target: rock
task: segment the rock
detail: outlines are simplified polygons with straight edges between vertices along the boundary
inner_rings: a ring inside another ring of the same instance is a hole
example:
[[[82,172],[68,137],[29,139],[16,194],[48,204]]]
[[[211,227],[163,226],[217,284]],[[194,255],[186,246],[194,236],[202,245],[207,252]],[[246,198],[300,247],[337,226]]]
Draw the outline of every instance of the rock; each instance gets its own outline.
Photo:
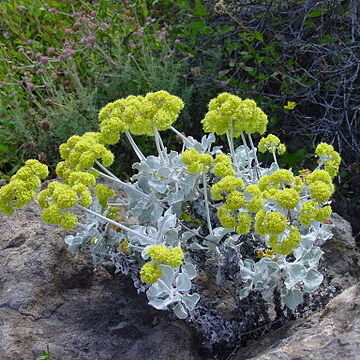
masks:
[[[351,225],[337,214],[333,214],[331,219],[335,226],[333,230],[334,236],[323,245],[324,257],[319,270],[324,274],[324,284],[308,299],[308,303],[301,311],[301,316],[310,315],[308,317],[291,322],[277,330],[270,333],[258,340],[250,343],[246,348],[239,350],[236,360],[254,359],[259,360],[277,359],[282,360],[303,360],[307,359],[328,360],[337,360],[342,358],[353,359],[360,359],[360,285],[359,281],[360,275],[360,254],[352,234]],[[328,300],[340,292],[342,292],[335,297],[325,306]],[[319,310],[314,314],[312,310]]]
[[[138,295],[129,279],[119,275],[115,276],[104,267],[94,268],[90,256],[70,254],[64,241],[65,231],[41,222],[35,203],[10,216],[0,215],[0,360],[32,360],[48,347],[53,360],[99,360],[103,359],[126,360],[196,360],[202,358],[196,344],[198,338],[185,322],[171,320],[167,313],[149,307],[143,294]],[[323,349],[332,349],[334,354],[340,354],[341,348],[350,359],[351,353],[358,345],[355,340],[360,328],[355,315],[358,310],[359,294],[358,287],[353,287],[331,301],[326,309],[303,320],[299,320],[257,341],[253,347],[242,350],[240,359],[263,356],[270,351],[279,351],[274,355],[258,359],[292,359],[290,341],[299,342],[296,348],[302,358],[309,358],[305,350],[314,347],[317,338]],[[335,214],[333,218],[335,225],[335,237],[323,246],[325,255],[321,270],[325,272],[324,299],[305,309],[305,313],[310,313],[316,308],[322,307],[340,291],[356,282],[359,274],[359,254],[355,246],[348,223]],[[226,312],[230,306],[224,293],[224,306],[218,313]],[[291,357],[282,357],[278,354],[286,348]],[[217,359],[226,357],[218,347]],[[332,359],[330,351],[322,359]],[[314,296],[309,303],[313,304],[318,296]],[[307,331],[315,331],[307,339]],[[325,334],[332,337],[327,344]],[[226,333],[221,323],[218,328]],[[241,317],[239,326],[245,321]],[[347,331],[351,337],[344,336]],[[340,324],[343,318],[345,326]],[[254,307],[252,302],[248,308]],[[320,349],[318,353],[321,360]]]
[[[236,360],[252,359],[261,360],[291,360],[324,359],[328,360],[351,359],[359,359],[360,349],[360,283],[347,289],[329,302],[325,309],[316,313],[305,319],[298,320],[293,323],[265,336],[260,340],[251,344],[246,348],[240,350]]]
[[[66,232],[41,222],[36,205],[32,204],[10,216],[1,215],[0,230],[1,234],[0,249],[0,360],[32,360],[48,347],[53,360],[96,360],[100,359],[139,360],[143,359],[154,360],[195,360],[199,358],[194,349],[193,335],[186,324],[179,321],[171,321],[166,314],[155,310],[147,305],[145,297],[137,294],[130,280],[121,276],[114,276],[102,267],[94,269],[91,258],[84,255],[76,255],[69,253],[63,239]]]

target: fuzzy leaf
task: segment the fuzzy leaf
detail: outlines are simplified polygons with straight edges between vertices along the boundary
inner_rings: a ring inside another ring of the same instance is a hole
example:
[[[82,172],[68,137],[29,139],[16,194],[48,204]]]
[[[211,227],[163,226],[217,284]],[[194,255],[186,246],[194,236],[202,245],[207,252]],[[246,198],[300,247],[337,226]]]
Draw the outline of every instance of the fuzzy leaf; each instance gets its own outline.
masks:
[[[297,306],[303,302],[303,295],[301,291],[299,290],[290,290],[287,294],[283,299],[285,304],[288,308],[292,310],[296,309]]]
[[[190,290],[191,288],[191,283],[188,277],[185,273],[180,273],[177,278],[176,281],[176,283],[177,291],[186,292]]]
[[[197,275],[197,273],[196,269],[194,265],[190,263],[185,263],[181,268],[183,273],[187,275],[190,280],[194,279]]]
[[[182,305],[179,301],[173,309],[175,315],[180,319],[184,319],[188,317],[188,314],[185,309],[183,305]]]
[[[305,278],[304,281],[304,291],[308,293],[312,293],[322,282],[324,277],[323,276],[323,275],[316,270],[314,269],[310,269],[307,273]]]
[[[194,310],[194,309],[200,298],[200,295],[196,293],[192,293],[194,294],[185,294],[180,296],[182,301],[186,308],[190,311]]]

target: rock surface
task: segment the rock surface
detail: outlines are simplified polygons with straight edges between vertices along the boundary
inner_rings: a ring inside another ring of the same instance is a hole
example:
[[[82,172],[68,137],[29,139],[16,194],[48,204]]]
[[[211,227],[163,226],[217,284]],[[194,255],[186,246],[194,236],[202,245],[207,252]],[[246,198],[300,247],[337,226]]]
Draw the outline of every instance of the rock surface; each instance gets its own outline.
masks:
[[[147,306],[145,297],[136,293],[130,280],[119,275],[113,276],[101,266],[94,270],[91,258],[84,255],[75,255],[68,252],[64,240],[65,232],[55,227],[41,223],[37,207],[33,204],[10,216],[0,216],[0,360],[33,360],[49,347],[53,360],[164,360],[231,359],[223,353],[207,357],[201,356],[198,347],[199,340],[186,323],[172,320],[164,313]],[[270,334],[238,353],[238,359],[310,359],[313,353],[317,359],[340,359],[344,354],[350,359],[355,359],[354,354],[360,353],[359,314],[360,292],[359,285],[347,290],[330,302],[326,309],[312,315],[308,318],[299,320]],[[329,298],[338,292],[356,283],[359,275],[359,253],[356,248],[349,224],[336,214],[333,218],[335,225],[335,237],[324,245],[325,258],[321,271],[325,272],[326,286],[334,288],[335,292],[330,292]]]
[[[42,223],[37,209],[33,206],[29,206],[10,216],[0,216],[0,360],[33,360],[49,347],[53,360],[118,360],[144,359],[151,360],[195,360],[199,358],[193,348],[194,336],[186,325],[179,321],[170,321],[166,315],[147,306],[144,296],[138,296],[130,280],[120,276],[113,276],[102,268],[94,270],[91,258],[83,255],[74,255],[68,252],[64,240],[64,231]]]
[[[301,319],[266,336],[257,342],[252,344],[247,348],[240,350],[236,360],[252,359],[261,360],[294,360],[321,359],[328,360],[351,359],[355,360],[360,358],[360,283],[347,289],[329,302],[325,309],[312,315],[306,319]]]
[[[259,360],[295,360],[318,359],[323,360],[360,359],[360,285],[359,281],[360,273],[360,254],[355,242],[350,224],[338,215],[334,213],[331,219],[335,226],[333,230],[334,237],[326,242],[322,248],[324,252],[324,260],[320,269],[325,277],[323,289],[334,288],[338,291],[344,290],[329,302],[324,309],[313,314],[306,318],[296,320],[268,334],[259,340],[251,343],[245,348],[239,349],[236,360],[254,359]]]

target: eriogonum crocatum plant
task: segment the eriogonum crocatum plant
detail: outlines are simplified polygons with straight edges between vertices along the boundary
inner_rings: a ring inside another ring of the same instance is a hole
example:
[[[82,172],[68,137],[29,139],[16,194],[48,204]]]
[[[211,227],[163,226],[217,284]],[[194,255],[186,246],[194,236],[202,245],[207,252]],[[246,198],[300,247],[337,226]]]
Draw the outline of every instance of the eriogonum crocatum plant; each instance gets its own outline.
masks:
[[[51,181],[47,187],[35,195],[40,183],[48,174],[47,167],[36,160],[29,160],[0,191],[0,211],[9,215],[36,197],[45,222],[58,225],[68,230],[75,228],[80,232],[65,239],[71,251],[88,249],[96,262],[111,262],[120,271],[132,277],[137,288],[146,292],[150,305],[158,309],[172,309],[178,318],[187,318],[197,307],[201,294],[198,272],[208,271],[216,284],[231,283],[240,302],[254,292],[260,293],[266,302],[272,302],[275,292],[279,294],[283,305],[293,310],[303,302],[303,293],[312,293],[322,282],[323,276],[317,269],[322,253],[321,244],[331,237],[329,218],[331,214],[330,199],[334,191],[333,179],[338,172],[340,157],[330,144],[320,143],[315,150],[318,161],[315,170],[303,170],[297,174],[279,167],[277,157],[285,152],[285,147],[276,136],[271,134],[261,138],[256,148],[251,135],[266,133],[267,116],[254,101],[225,93],[210,101],[209,110],[202,121],[204,131],[210,133],[199,142],[178,132],[173,125],[184,105],[181,99],[162,90],[142,96],[129,96],[106,105],[99,113],[99,131],[72,136],[59,148],[62,160],[55,169],[60,180]],[[140,160],[132,166],[137,171],[129,183],[120,179],[108,169],[115,158],[109,147],[119,141],[120,136],[126,136]],[[166,149],[161,139],[160,131],[174,131],[183,141],[182,153]],[[145,134],[154,139],[158,153],[146,157],[136,144],[133,135]],[[274,161],[267,166],[258,160],[257,152],[271,152]],[[228,152],[220,146],[214,146],[215,135],[226,135]],[[230,250],[233,273],[223,271],[230,260],[225,256]],[[234,139],[241,141],[241,146],[234,147]],[[87,215],[79,219],[79,209]]]

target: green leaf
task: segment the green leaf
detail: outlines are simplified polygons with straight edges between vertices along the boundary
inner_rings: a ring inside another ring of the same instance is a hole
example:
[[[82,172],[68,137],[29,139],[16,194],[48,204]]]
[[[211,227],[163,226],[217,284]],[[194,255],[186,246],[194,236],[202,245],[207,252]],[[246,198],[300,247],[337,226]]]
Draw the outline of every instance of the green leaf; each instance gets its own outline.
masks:
[[[318,17],[326,13],[325,9],[321,8],[319,8],[311,12],[307,15],[307,18],[313,18]]]
[[[255,37],[253,38],[261,42],[262,44],[264,41],[263,36],[261,32],[257,31],[254,31],[253,37]]]

